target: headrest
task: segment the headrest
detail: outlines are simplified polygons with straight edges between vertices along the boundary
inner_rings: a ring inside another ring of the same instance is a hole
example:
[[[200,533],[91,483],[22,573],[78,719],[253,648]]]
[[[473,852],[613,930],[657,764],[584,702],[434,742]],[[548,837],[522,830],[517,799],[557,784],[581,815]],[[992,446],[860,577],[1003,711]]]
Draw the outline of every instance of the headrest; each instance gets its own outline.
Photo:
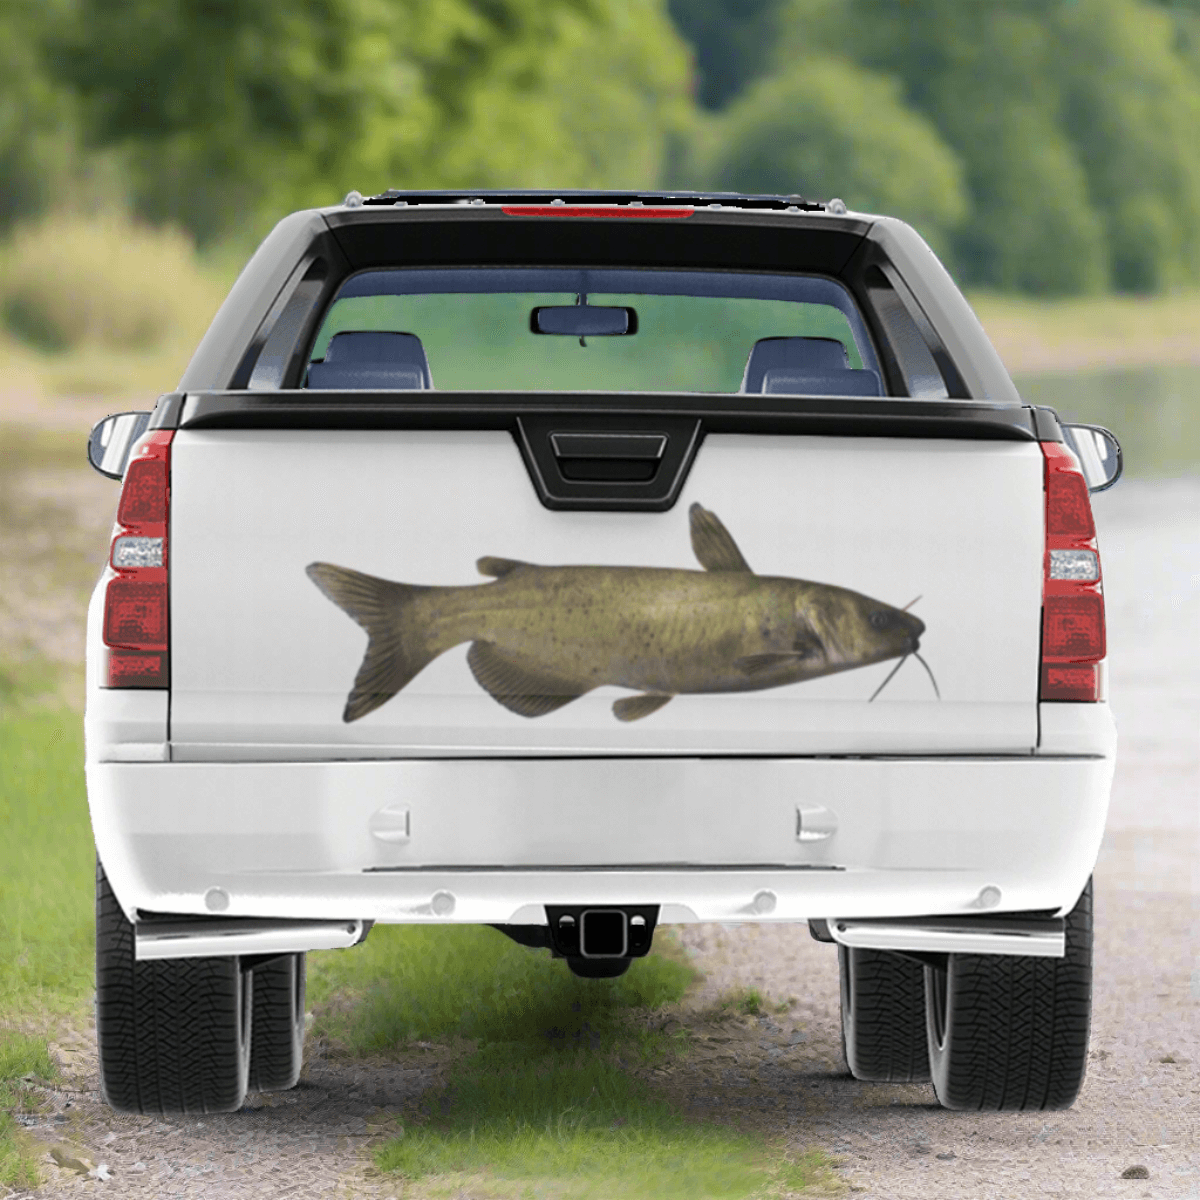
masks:
[[[345,331],[334,335],[329,344],[323,361],[309,364],[307,387],[323,389],[426,389],[433,387],[426,354],[419,338],[409,332]]]
[[[763,394],[858,396],[882,396],[879,378],[875,371],[868,369],[845,369],[817,374],[806,374],[784,370],[768,370],[764,376]]]
[[[882,395],[879,377],[874,370],[850,368],[846,346],[838,339],[815,337],[773,337],[757,340],[748,358],[741,389],[743,393],[845,395]]]

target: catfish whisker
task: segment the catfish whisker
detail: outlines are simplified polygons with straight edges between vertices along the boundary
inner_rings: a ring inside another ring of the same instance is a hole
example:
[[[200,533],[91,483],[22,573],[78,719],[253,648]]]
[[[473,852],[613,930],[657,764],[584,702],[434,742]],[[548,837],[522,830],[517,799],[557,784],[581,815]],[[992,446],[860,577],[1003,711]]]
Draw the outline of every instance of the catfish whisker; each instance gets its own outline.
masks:
[[[918,652],[913,651],[914,656],[922,665],[930,677],[936,696],[940,701],[940,692],[932,671],[927,663]]]
[[[876,690],[870,698],[868,702],[872,702],[895,675],[906,660],[908,656],[907,654],[902,657],[894,668]]]
[[[923,595],[919,595],[903,607],[902,611],[906,611],[916,604],[919,600],[923,598]]]

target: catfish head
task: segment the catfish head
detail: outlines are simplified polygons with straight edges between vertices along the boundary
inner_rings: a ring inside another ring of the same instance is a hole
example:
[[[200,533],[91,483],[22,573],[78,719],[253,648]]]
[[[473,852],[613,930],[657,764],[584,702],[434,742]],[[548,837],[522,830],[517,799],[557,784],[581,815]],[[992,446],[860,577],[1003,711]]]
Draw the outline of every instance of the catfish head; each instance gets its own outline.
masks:
[[[925,632],[925,624],[911,613],[851,590],[831,585],[808,585],[796,594],[796,617],[798,629],[806,625],[820,644],[827,662],[833,669],[848,669],[902,657],[918,652],[920,636]]]

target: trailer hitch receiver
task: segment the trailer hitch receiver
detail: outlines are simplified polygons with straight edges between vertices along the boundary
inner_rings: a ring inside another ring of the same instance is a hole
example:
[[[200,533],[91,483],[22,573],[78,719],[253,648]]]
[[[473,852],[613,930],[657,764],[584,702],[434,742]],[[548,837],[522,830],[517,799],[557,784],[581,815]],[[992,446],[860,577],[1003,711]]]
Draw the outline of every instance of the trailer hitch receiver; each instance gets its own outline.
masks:
[[[546,905],[551,948],[556,957],[595,959],[619,959],[645,956],[651,947],[653,931],[658,918],[659,905],[593,905],[552,906]]]

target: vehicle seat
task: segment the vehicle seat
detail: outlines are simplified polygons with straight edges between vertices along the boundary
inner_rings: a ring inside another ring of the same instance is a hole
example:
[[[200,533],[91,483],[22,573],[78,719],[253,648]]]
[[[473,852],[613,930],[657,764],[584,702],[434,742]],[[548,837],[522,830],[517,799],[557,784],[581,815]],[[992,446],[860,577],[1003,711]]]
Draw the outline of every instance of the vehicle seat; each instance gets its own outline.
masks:
[[[330,341],[323,361],[312,362],[308,368],[307,387],[311,389],[428,389],[433,387],[426,354],[420,340],[416,335],[404,332],[348,331],[336,333]]]
[[[743,393],[870,396],[883,395],[880,380],[875,370],[850,368],[845,344],[836,339],[817,337],[770,337],[756,341],[747,362],[741,389]]]

